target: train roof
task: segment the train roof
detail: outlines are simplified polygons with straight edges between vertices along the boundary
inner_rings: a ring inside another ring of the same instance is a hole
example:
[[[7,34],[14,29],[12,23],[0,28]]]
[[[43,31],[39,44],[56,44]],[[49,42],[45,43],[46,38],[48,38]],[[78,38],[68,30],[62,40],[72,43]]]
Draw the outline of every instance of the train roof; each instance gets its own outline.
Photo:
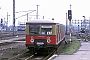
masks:
[[[41,19],[34,19],[36,20],[31,20],[25,23],[59,23],[53,20]]]

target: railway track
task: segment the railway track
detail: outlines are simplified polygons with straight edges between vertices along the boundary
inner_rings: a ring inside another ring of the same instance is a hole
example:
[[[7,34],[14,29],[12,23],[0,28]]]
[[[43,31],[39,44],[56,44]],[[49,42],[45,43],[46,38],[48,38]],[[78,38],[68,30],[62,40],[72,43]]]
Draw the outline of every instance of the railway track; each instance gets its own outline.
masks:
[[[48,58],[50,58],[55,52],[55,50],[53,51],[48,55],[47,56],[43,55],[44,56],[38,55],[39,56],[35,55],[29,54],[29,52],[25,52],[17,55],[7,60],[17,60],[15,59],[20,60],[48,60]]]
[[[36,54],[34,55],[29,51],[25,51],[27,52],[22,53],[10,58],[10,59],[7,60],[17,60],[15,59],[20,60],[47,60],[52,56],[55,54],[56,54],[62,50],[63,48],[62,49],[63,46],[61,45],[64,45],[62,42],[57,50],[56,49],[52,51],[51,50],[49,54],[42,54],[44,53],[40,54]]]
[[[29,59],[30,56],[30,58],[34,56],[32,54],[28,54],[31,52],[27,51],[26,51],[22,53],[8,59],[9,60],[25,60]]]
[[[9,32],[0,32],[0,34],[13,34],[13,32],[11,31],[7,31]],[[20,32],[20,34],[23,33],[25,34],[25,31],[16,31],[15,33],[19,34]]]
[[[56,50],[50,51],[50,53],[48,55],[44,55],[43,54],[39,56],[39,55],[36,55],[36,56],[33,55],[32,57],[31,56],[26,59],[26,60],[48,60],[51,56],[53,56],[54,54],[60,53],[63,50],[64,45],[65,44],[63,40],[57,50],[55,49]],[[42,56],[43,55],[43,56]]]
[[[14,57],[13,56],[17,57],[20,56],[20,54],[19,53],[22,53],[21,55],[23,55],[24,53],[21,52],[26,51],[27,49],[26,49],[24,42],[11,41],[11,42],[0,43],[0,53],[3,54],[3,56],[2,55],[0,55],[1,57],[0,57],[0,60],[2,59],[2,60],[9,60],[9,58],[10,58],[10,60],[12,59],[12,60],[15,60],[13,59]],[[7,51],[10,51],[9,55],[10,54],[10,56],[8,56],[8,54],[6,53]],[[19,41],[21,41],[23,38],[21,40],[19,39]],[[5,53],[4,53],[5,50]],[[4,56],[4,55],[6,55]],[[16,56],[16,55],[18,55]],[[23,47],[24,47],[24,48]],[[17,49],[17,50],[16,50]],[[15,50],[15,51],[14,50]],[[6,56],[6,57],[5,57]],[[12,56],[12,57],[11,56]],[[10,57],[11,57],[11,58]],[[17,59],[16,59],[17,60]]]
[[[26,58],[25,60],[48,60],[48,58],[49,58],[54,54],[56,50],[53,50],[50,54],[46,55],[41,54],[43,55],[31,55],[31,56]]]
[[[0,32],[0,38],[3,39],[11,37],[13,37],[13,32]],[[23,35],[24,37],[25,33],[26,32],[16,32],[16,35],[20,36]]]

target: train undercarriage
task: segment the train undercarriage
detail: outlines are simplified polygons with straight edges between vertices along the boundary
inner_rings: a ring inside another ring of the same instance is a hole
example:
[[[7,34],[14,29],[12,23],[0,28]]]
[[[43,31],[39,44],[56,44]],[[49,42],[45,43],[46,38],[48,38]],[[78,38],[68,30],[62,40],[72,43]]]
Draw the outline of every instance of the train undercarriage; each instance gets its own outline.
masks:
[[[57,50],[58,48],[61,44],[62,43],[64,42],[66,44],[65,38],[57,45],[46,45],[48,44],[42,45],[44,44],[40,45],[35,45],[35,44],[31,46],[32,45],[26,45],[26,46],[32,54],[35,54],[39,53],[43,52],[41,53],[45,52],[45,54],[49,54],[52,50]]]

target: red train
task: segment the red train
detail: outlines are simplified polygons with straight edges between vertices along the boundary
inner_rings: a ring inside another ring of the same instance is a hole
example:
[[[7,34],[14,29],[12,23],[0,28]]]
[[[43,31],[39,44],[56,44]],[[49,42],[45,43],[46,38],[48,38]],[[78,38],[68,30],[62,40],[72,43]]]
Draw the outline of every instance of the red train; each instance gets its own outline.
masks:
[[[65,28],[63,24],[60,24],[53,21],[55,20],[42,20],[44,19],[40,20],[41,19],[37,20],[31,20],[28,22],[26,22],[26,47],[31,51],[34,53],[39,49],[45,49],[50,50],[52,48],[57,49],[59,44],[61,44],[59,43],[65,39]]]

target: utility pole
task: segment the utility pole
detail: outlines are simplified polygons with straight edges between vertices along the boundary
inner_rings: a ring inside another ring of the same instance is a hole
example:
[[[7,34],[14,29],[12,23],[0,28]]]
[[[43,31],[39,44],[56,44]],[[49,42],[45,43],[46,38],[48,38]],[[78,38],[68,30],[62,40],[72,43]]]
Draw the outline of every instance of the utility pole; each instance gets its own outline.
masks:
[[[87,41],[87,37],[86,34],[87,36],[86,29],[86,23],[85,19],[86,21],[85,16],[81,16],[84,17],[84,22],[85,34],[85,41]]]
[[[82,19],[81,21],[81,29],[82,27]]]
[[[38,19],[38,6],[40,5],[35,5],[37,6],[37,10],[36,19]]]
[[[7,32],[8,22],[8,17],[10,16],[7,11],[7,20],[6,25],[7,25],[6,30]]]
[[[70,35],[70,43],[71,41],[71,32],[72,34],[71,23],[72,15],[71,4],[70,6],[70,10],[68,10],[68,15],[69,23]]]
[[[44,20],[44,15],[43,18]]]
[[[28,12],[27,14],[27,22],[28,20]]]
[[[90,32],[90,16],[89,18],[89,34]]]
[[[71,3],[70,5],[70,11],[71,9]]]
[[[86,25],[85,16],[81,16],[84,17],[84,26],[86,30]]]
[[[15,29],[16,31],[15,26],[15,0],[13,0],[13,36],[15,36]]]
[[[8,11],[7,13],[7,23],[6,30],[7,32],[8,22]]]
[[[71,32],[72,34],[71,25],[71,18],[70,21],[70,43],[71,41]],[[70,11],[71,9],[71,4],[70,6]]]
[[[67,34],[67,12],[66,14],[66,36]]]

